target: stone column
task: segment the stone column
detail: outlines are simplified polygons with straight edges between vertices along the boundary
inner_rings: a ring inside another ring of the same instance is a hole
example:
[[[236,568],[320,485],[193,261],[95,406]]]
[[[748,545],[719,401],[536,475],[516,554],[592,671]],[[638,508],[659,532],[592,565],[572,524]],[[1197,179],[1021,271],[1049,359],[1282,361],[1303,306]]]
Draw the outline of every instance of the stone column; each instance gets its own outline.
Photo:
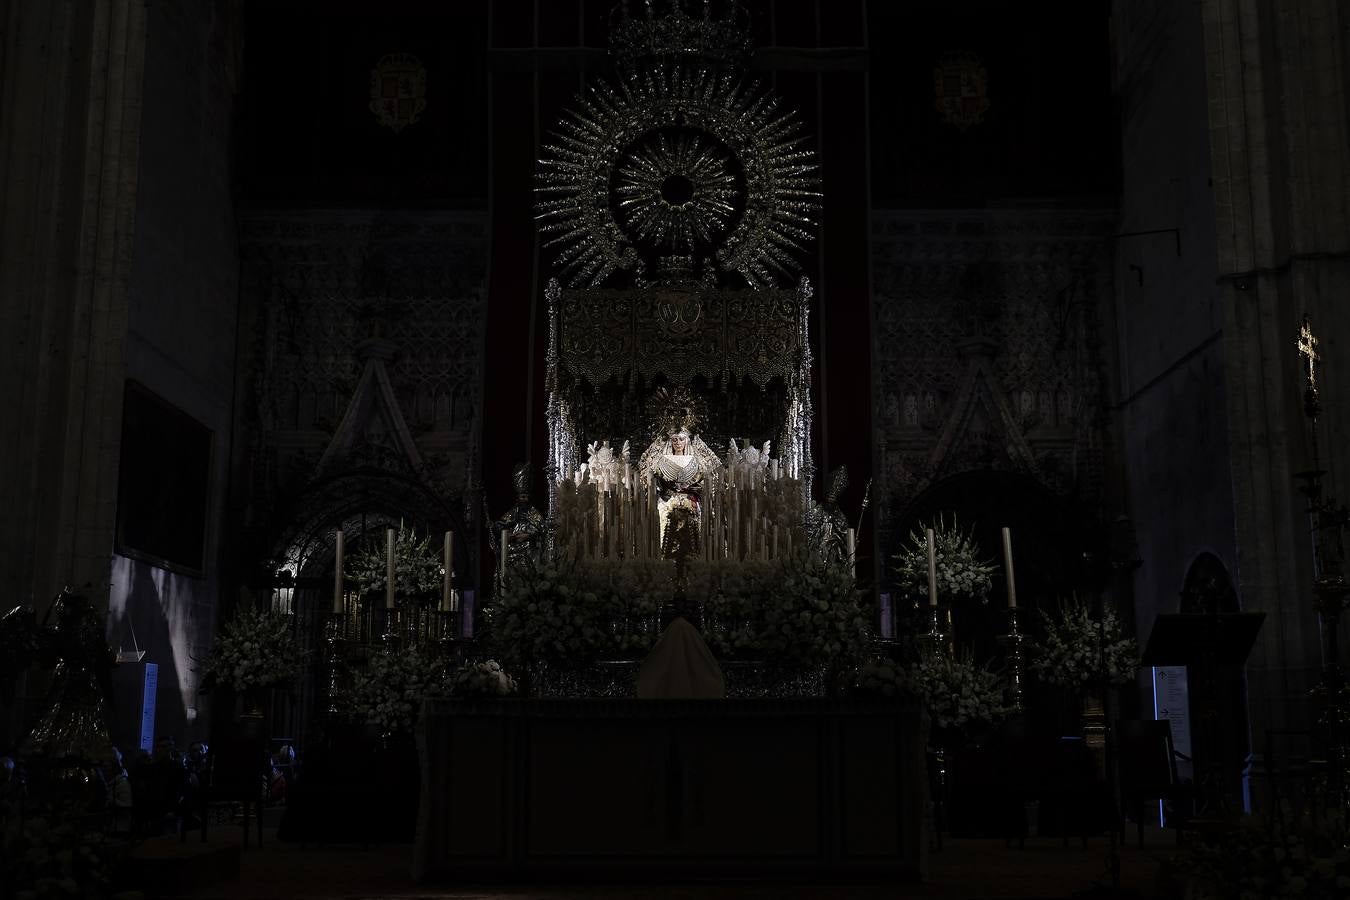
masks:
[[[5,398],[6,418],[0,450],[0,580],[15,601],[36,600],[40,608],[64,585],[94,584],[93,596],[106,595],[114,526],[127,313],[127,288],[134,228],[146,12],[144,0],[15,0],[5,6],[3,95],[0,99],[0,326],[0,394]]]
[[[1350,401],[1350,348],[1339,349],[1334,338],[1350,325],[1350,232],[1347,227],[1350,193],[1343,10],[1334,0],[1280,3],[1269,0],[1204,0],[1202,7],[1218,246],[1217,275],[1223,288],[1228,420],[1237,529],[1239,596],[1244,609],[1269,615],[1248,666],[1254,750],[1261,752],[1269,728],[1310,728],[1313,716],[1306,690],[1316,679],[1321,653],[1311,589],[1311,554],[1305,507],[1292,475],[1311,464],[1311,446],[1300,400],[1302,385],[1294,338],[1304,312],[1329,339],[1324,349],[1333,361],[1318,378],[1327,411],[1322,426],[1322,454],[1331,493],[1346,498],[1346,408]]]

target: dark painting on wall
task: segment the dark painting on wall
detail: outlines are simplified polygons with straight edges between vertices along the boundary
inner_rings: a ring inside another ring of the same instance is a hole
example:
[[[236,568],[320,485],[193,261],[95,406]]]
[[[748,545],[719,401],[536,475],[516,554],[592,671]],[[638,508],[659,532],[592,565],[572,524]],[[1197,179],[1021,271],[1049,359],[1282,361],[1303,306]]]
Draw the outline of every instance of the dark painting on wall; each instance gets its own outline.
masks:
[[[205,568],[205,541],[212,447],[212,431],[136,382],[128,380],[125,391],[117,508],[116,551],[161,567],[199,575]]]

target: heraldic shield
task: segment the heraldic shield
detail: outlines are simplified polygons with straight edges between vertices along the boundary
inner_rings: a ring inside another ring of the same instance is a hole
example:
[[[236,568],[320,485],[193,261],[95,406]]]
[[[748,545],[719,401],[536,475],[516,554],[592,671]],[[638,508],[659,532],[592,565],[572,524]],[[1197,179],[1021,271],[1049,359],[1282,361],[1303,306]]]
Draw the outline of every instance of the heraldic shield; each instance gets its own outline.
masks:
[[[418,57],[404,53],[384,55],[371,71],[370,108],[379,124],[390,127],[396,134],[406,126],[416,123],[426,107],[426,69]]]

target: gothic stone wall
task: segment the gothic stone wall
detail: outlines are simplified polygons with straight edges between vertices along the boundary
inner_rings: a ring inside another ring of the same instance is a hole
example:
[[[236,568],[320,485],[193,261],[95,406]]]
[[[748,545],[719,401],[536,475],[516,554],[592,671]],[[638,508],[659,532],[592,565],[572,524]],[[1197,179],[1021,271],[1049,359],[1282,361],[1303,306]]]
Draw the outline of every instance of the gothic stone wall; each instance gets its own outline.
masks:
[[[1114,230],[1114,210],[1002,210],[890,210],[874,212],[872,226],[875,384],[877,532],[881,559],[897,550],[899,517],[926,490],[946,478],[966,472],[988,470],[1022,473],[1065,498],[1097,501],[1102,491],[1103,356],[1099,334],[1099,307],[1111,294],[1110,236]]]
[[[218,600],[228,578],[221,563],[228,527],[225,515],[232,429],[238,308],[238,260],[230,150],[240,70],[241,13],[236,4],[189,0],[149,6],[134,256],[130,280],[125,357],[127,375],[213,432],[203,572],[187,575],[140,559],[113,553],[108,627],[113,647],[131,649],[136,643],[159,668],[156,729],[183,742],[205,736],[206,716],[199,711],[200,663],[212,644]],[[137,730],[140,684],[121,682],[118,727]]]
[[[395,346],[387,369],[400,411],[425,466],[414,475],[443,498],[462,494],[473,469],[473,436],[477,433],[486,261],[486,222],[483,213],[388,213],[315,211],[291,213],[253,212],[242,221],[243,292],[248,339],[241,408],[246,442],[240,453],[240,484],[245,485],[238,514],[247,532],[276,535],[297,524],[275,520],[285,514],[283,501],[305,491],[348,406],[363,368],[357,345],[377,334]],[[392,443],[378,418],[372,421],[356,454],[342,462],[347,469],[398,466],[390,457]],[[244,553],[272,550],[264,545]]]
[[[1122,107],[1123,177],[1121,232],[1116,267],[1118,362],[1116,377],[1123,464],[1127,472],[1126,507],[1136,526],[1141,563],[1134,580],[1138,628],[1146,639],[1157,615],[1180,611],[1180,594],[1191,566],[1205,553],[1221,560],[1230,580],[1236,580],[1237,556],[1224,365],[1230,335],[1224,331],[1223,289],[1216,281],[1217,244],[1209,151],[1201,12],[1198,6],[1155,0],[1136,0],[1116,4],[1115,80]]]

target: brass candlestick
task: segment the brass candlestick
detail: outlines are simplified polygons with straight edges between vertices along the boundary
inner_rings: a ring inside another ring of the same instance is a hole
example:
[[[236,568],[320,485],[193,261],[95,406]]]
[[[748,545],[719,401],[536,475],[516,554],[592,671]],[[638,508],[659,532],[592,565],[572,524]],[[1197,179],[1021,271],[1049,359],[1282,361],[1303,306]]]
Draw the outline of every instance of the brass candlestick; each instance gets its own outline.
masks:
[[[1004,646],[1007,654],[1009,683],[1008,688],[1008,696],[1011,709],[1015,714],[1021,714],[1024,710],[1023,702],[1024,690],[1024,660],[1023,645],[1026,639],[1019,629],[1018,610],[1015,606],[1007,609],[1008,619],[1008,632],[998,637],[998,642]]]
[[[919,637],[927,645],[930,652],[934,654],[945,653],[950,657],[954,655],[954,638],[952,632],[951,608],[938,605],[929,605],[930,617],[929,630]]]
[[[1314,606],[1318,613],[1324,642],[1322,676],[1313,693],[1321,701],[1323,709],[1319,722],[1327,752],[1328,793],[1341,813],[1350,812],[1350,720],[1350,702],[1341,665],[1338,636],[1339,622],[1350,593],[1344,573],[1343,531],[1350,522],[1350,512],[1333,498],[1324,494],[1322,478],[1326,473],[1320,466],[1317,425],[1322,407],[1317,386],[1317,367],[1323,358],[1318,349],[1319,341],[1312,331],[1309,319],[1305,314],[1297,341],[1297,350],[1305,365],[1304,411],[1311,428],[1313,463],[1311,470],[1295,474],[1304,483],[1300,490],[1308,500],[1308,514],[1313,538]]]
[[[325,635],[328,684],[328,698],[327,711],[330,716],[336,716],[340,711],[338,702],[340,670],[345,614],[341,612],[331,613],[325,625]]]
[[[400,635],[399,630],[400,621],[399,610],[395,608],[386,608],[385,615],[385,630],[382,637],[386,652],[392,654],[398,649]]]

